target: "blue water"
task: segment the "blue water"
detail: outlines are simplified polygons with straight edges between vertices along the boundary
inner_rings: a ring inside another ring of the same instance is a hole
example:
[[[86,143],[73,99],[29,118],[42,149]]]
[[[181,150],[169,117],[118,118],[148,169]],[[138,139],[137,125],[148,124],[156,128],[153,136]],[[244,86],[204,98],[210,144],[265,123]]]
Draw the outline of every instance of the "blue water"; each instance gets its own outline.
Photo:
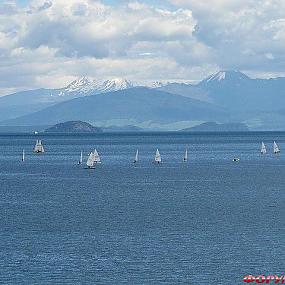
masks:
[[[283,274],[285,269],[284,253],[285,249],[285,133],[190,134],[107,134],[78,136],[48,135],[39,136],[25,135],[0,135],[0,284],[202,284],[243,284],[243,276],[250,274]],[[77,164],[82,149],[86,161],[88,153],[96,147],[104,162],[94,170],[87,170]],[[32,149],[37,137],[43,140],[46,150],[45,155],[33,155]],[[152,164],[156,148],[160,149],[164,164],[158,166]],[[272,155],[272,143],[275,139],[284,152],[276,156]],[[263,157],[259,152],[261,139],[267,144],[269,153]],[[134,167],[132,163],[137,147],[140,152],[140,163]],[[183,165],[182,160],[186,145],[189,147],[189,162]],[[26,161],[21,163],[22,148],[26,149]],[[231,161],[236,155],[241,158],[239,164]]]

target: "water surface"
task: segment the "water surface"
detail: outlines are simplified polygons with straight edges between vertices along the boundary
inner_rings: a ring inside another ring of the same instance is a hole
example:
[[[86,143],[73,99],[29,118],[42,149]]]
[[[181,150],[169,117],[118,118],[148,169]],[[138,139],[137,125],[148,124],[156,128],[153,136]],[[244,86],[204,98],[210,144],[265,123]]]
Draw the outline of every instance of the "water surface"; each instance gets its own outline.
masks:
[[[281,149],[285,151],[285,133],[245,133],[213,134],[146,133],[141,134],[57,135],[0,135],[0,284],[204,284],[243,284],[242,279],[246,274],[283,274],[285,265],[283,254],[285,250],[285,156],[283,152],[278,156],[272,154],[273,140],[277,141]],[[88,153],[96,147],[101,156],[103,163],[94,170],[87,170],[77,165],[82,150],[86,161]],[[32,150],[37,138],[43,140],[47,152],[43,155],[33,155]],[[159,148],[163,161],[159,166],[152,164],[156,148]],[[262,139],[268,147],[268,155],[262,156],[259,152]],[[182,160],[186,146],[189,148],[189,162],[185,164]],[[139,149],[140,164],[132,165],[136,149]],[[22,148],[26,150],[26,161],[21,163]],[[233,163],[232,158],[237,156],[241,158],[240,163]]]

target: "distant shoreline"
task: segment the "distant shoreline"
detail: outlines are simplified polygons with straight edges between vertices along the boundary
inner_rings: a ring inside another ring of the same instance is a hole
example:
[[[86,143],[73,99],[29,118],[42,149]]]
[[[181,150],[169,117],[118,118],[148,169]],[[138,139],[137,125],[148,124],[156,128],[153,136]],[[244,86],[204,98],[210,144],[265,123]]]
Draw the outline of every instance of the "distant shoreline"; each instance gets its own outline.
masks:
[[[48,132],[50,133],[40,131],[36,134],[31,131],[21,131],[5,130],[5,131],[0,128],[0,136],[11,135],[21,135],[36,136],[34,137],[41,136],[93,136],[116,135],[140,135],[144,136],[149,135],[167,135],[171,134],[176,135],[222,135],[241,134],[248,135],[253,134],[276,133],[285,133],[285,130],[260,130],[238,131],[180,131],[182,130],[175,131],[171,130],[167,131],[163,130],[155,130],[133,131],[105,131],[98,133],[74,132],[76,133],[64,132]]]

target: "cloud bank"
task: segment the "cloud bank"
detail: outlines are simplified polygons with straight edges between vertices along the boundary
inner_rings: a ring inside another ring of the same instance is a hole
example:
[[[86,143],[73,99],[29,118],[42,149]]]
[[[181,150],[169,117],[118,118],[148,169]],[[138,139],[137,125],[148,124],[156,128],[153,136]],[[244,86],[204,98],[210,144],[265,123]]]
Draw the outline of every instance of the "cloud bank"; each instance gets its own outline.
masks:
[[[214,0],[210,2],[205,0],[169,0],[169,8],[161,8],[142,2],[132,1],[114,6],[107,5],[100,1],[88,0],[33,0],[26,7],[21,7],[11,0],[0,4],[0,95],[17,90],[41,87],[59,87],[81,75],[103,78],[108,77],[125,77],[132,80],[197,80],[218,69],[240,69],[249,73],[269,75],[282,74],[285,57],[284,49],[285,37],[285,4],[283,0],[230,0]]]

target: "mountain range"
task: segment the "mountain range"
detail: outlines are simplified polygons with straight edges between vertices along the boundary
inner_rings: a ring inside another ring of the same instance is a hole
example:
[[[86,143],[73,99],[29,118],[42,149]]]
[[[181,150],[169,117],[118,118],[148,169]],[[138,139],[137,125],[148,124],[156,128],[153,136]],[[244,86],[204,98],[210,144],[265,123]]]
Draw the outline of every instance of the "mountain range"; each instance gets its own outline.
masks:
[[[219,123],[240,122],[247,124],[251,129],[274,130],[285,130],[285,118],[284,106],[285,100],[285,78],[263,79],[253,79],[238,71],[220,71],[195,84],[173,82],[169,83],[154,82],[146,86],[123,79],[95,80],[85,77],[79,79],[72,82],[66,87],[58,89],[40,89],[20,92],[0,97],[0,117],[1,125],[20,125],[24,126],[31,125],[50,125],[70,120],[83,120],[99,126],[106,127],[110,126],[131,125],[139,127],[170,129],[187,128],[208,121],[214,121]]]
[[[31,122],[36,122],[40,125],[52,125],[61,122],[76,120],[80,120],[85,121],[97,126],[124,125],[131,125],[140,126],[146,128],[155,128],[166,124],[170,125],[179,122],[189,122],[193,121],[200,122],[212,120],[225,121],[228,115],[226,111],[219,107],[209,103],[157,90],[144,87],[137,87],[128,89],[78,98],[66,101],[46,108],[40,111],[7,121],[6,124],[12,125],[23,126],[31,124]]]
[[[181,131],[192,132],[243,132],[248,131],[248,127],[244,124],[240,123],[232,123],[218,124],[214,122],[206,122],[199,125],[181,130]]]
[[[52,105],[68,100],[93,94],[97,94],[126,89],[136,86],[127,80],[117,78],[109,80],[93,80],[86,77],[82,77],[72,82],[63,88],[57,89],[40,89],[24,91],[0,97],[0,121],[11,119],[34,112],[38,111]]]

